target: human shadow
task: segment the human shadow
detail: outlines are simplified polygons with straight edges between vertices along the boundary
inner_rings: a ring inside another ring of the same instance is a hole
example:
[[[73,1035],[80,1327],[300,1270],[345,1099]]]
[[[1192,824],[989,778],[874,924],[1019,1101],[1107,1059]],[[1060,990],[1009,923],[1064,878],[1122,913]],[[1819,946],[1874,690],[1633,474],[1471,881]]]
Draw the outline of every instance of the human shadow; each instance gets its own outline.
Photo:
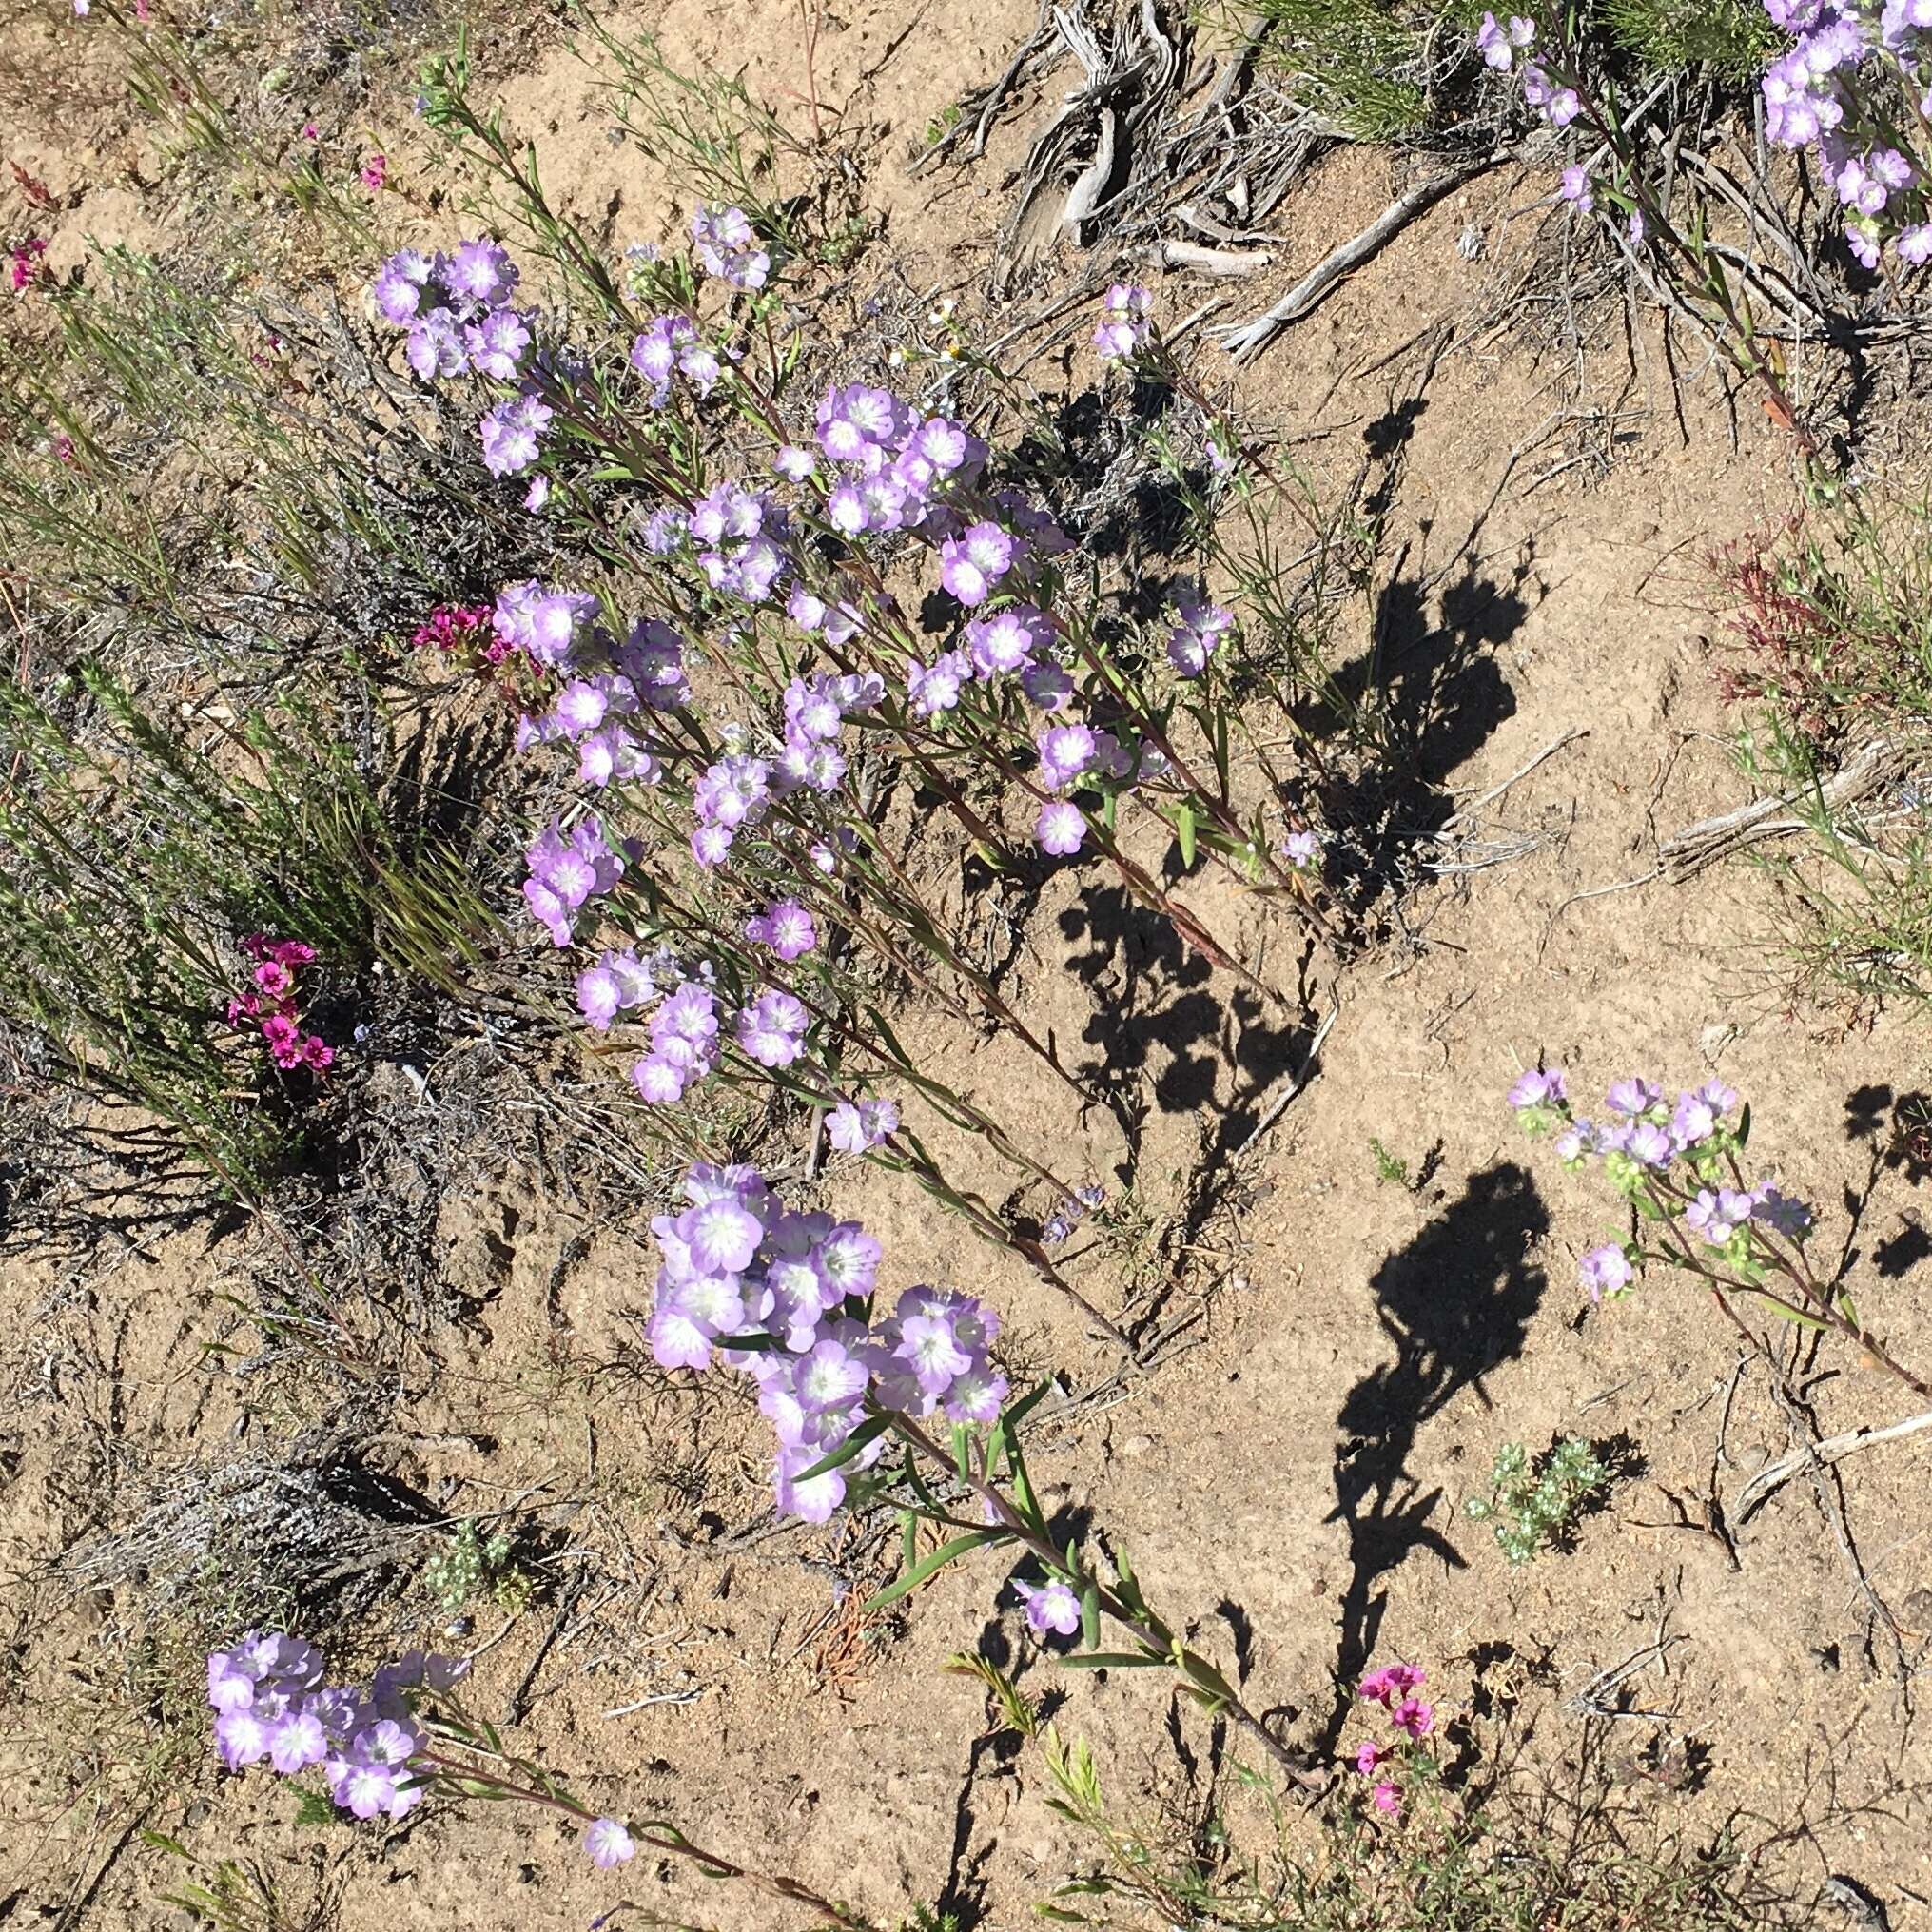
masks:
[[[1430,585],[1419,573],[1395,576],[1378,596],[1367,653],[1337,670],[1336,684],[1349,702],[1379,712],[1387,752],[1382,768],[1372,773],[1404,829],[1418,833],[1438,829],[1451,809],[1442,782],[1516,712],[1516,702],[1494,654],[1519,629],[1530,610],[1524,593],[1529,565],[1521,564],[1508,580],[1495,579],[1469,567],[1432,602]]]
[[[1372,1658],[1387,1605],[1379,1583],[1417,1549],[1428,1548],[1454,1568],[1466,1567],[1458,1551],[1430,1521],[1442,1498],[1440,1490],[1423,1491],[1407,1467],[1419,1429],[1467,1386],[1478,1389],[1491,1369],[1522,1353],[1528,1324],[1547,1285],[1543,1269],[1529,1257],[1550,1222],[1532,1174],[1512,1161],[1501,1161],[1469,1177],[1459,1199],[1379,1267],[1372,1282],[1380,1322],[1395,1352],[1351,1389],[1337,1418],[1343,1438],[1334,1468],[1337,1503],[1330,1518],[1347,1529],[1350,1572],[1340,1607],[1336,1701],[1325,1741],[1332,1749],[1347,1711],[1351,1688]]]

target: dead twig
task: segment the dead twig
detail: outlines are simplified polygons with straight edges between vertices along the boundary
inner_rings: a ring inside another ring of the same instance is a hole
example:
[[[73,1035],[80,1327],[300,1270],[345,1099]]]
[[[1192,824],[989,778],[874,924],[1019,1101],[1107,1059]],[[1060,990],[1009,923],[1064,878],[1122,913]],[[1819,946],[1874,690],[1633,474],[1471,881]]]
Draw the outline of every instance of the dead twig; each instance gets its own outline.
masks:
[[[1799,790],[1757,799],[1747,806],[1693,823],[1660,843],[1660,862],[1671,883],[1682,883],[1717,861],[1762,840],[1809,830],[1811,821],[1789,813],[1788,809],[1805,791]],[[1813,800],[1831,811],[1861,801],[1901,776],[1910,763],[1909,748],[1896,740],[1883,738],[1870,741],[1812,791]]]
[[[1407,190],[1357,235],[1335,248],[1273,306],[1249,323],[1233,325],[1219,332],[1220,343],[1239,366],[1261,355],[1283,329],[1309,314],[1344,277],[1378,253],[1404,227],[1459,186],[1500,163],[1504,156],[1491,155],[1462,165]]]
[[[1740,1525],[1793,1475],[1828,1467],[1865,1448],[1906,1436],[1932,1426],[1932,1409],[1883,1428],[1863,1427],[1829,1437],[1808,1442],[1797,1451],[1757,1472],[1740,1490],[1730,1505],[1729,1516]]]
[[[1504,781],[1486,791],[1469,805],[1458,809],[1441,827],[1438,837],[1446,835],[1461,823],[1471,820],[1485,807],[1498,799],[1524,777],[1571,743],[1590,735],[1590,728],[1579,727],[1571,729],[1537,753]]]
[[[1668,1723],[1673,1713],[1621,1709],[1605,1701],[1615,1689],[1653,1663],[1662,1664],[1671,1649],[1688,1638],[1661,1632],[1656,1640],[1615,1665],[1599,1671],[1582,1689],[1566,1702],[1565,1708],[1571,1715],[1610,1718],[1630,1718]]]
[[[1809,1410],[1777,1378],[1772,1379],[1771,1391],[1793,1429],[1805,1437],[1811,1455],[1801,1454],[1801,1467],[1808,1473],[1821,1512],[1826,1517],[1867,1613],[1869,1630],[1883,1630],[1889,1639],[1891,1672],[1901,1688],[1909,1685],[1910,1673],[1905,1658],[1904,1642],[1896,1616],[1870,1581],[1850,1529],[1842,1481],[1831,1462],[1818,1460],[1817,1452],[1824,1446]]]
[[[1231,1165],[1238,1166],[1259,1142],[1286,1108],[1309,1083],[1318,1068],[1318,1058],[1321,1047],[1338,1014],[1338,1005],[1332,1007],[1319,1024],[1301,1066],[1289,1087],[1271,1103],[1254,1128],[1232,1156]]]

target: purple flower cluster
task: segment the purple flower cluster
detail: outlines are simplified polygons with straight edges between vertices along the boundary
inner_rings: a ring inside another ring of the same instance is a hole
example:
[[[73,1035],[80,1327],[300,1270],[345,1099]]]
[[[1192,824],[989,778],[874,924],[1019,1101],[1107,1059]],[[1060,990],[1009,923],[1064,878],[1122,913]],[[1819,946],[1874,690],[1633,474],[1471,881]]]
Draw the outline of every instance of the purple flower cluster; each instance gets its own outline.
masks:
[[[1777,26],[1795,36],[1794,45],[1768,67],[1761,82],[1767,137],[1782,147],[1811,147],[1845,211],[1847,244],[1864,266],[1874,269],[1888,240],[1900,261],[1916,265],[1932,260],[1932,205],[1915,141],[1932,108],[1932,75],[1925,68],[1932,47],[1932,0],[1885,0],[1882,9],[1835,0],[1766,0],[1766,10]]]
[[[819,936],[810,911],[792,898],[768,904],[764,911],[746,923],[746,938],[771,950],[781,962],[790,964],[815,948]]]
[[[1177,600],[1178,622],[1164,646],[1169,660],[1178,674],[1188,679],[1200,677],[1235,625],[1234,611],[1224,606],[1207,603],[1185,592]]]
[[[700,209],[692,217],[691,227],[694,254],[706,273],[720,278],[738,290],[751,292],[765,287],[772,264],[769,252],[760,247],[753,226],[746,213],[736,206]]]
[[[964,1294],[926,1287],[907,1289],[883,1321],[867,1317],[883,1254],[859,1223],[788,1210],[755,1168],[697,1164],[686,1176],[684,1213],[653,1221],[662,1259],[647,1337],[661,1366],[706,1369],[715,1354],[758,1383],[760,1408],[777,1433],[774,1493],[780,1512],[822,1524],[845,1500],[848,1469],[869,1467],[884,1448],[877,1437],[842,1468],[810,1473],[845,1444],[870,1409],[921,1417],[941,1412],[951,1422],[986,1425],[997,1417],[1009,1387],[987,1355],[1000,1324],[992,1309]]]
[[[1620,1193],[1662,1208],[1703,1244],[1742,1268],[1753,1266],[1752,1233],[1758,1229],[1798,1243],[1810,1232],[1814,1219],[1811,1209],[1766,1178],[1748,1189],[1730,1184],[1744,1143],[1744,1118],[1732,1119],[1740,1095],[1716,1078],[1669,1101],[1659,1087],[1639,1075],[1613,1082],[1606,1095],[1606,1118],[1601,1123],[1572,1117],[1561,1072],[1537,1070],[1522,1074],[1510,1091],[1510,1102],[1530,1133],[1555,1132],[1555,1149],[1572,1170],[1595,1160]],[[1627,1244],[1606,1243],[1588,1251],[1580,1262],[1580,1278],[1593,1300],[1624,1291],[1634,1278],[1639,1252]]]
[[[1536,37],[1536,21],[1531,16],[1511,16],[1505,27],[1493,12],[1485,12],[1475,37],[1476,45],[1486,66],[1496,71],[1507,72],[1513,68],[1518,52],[1532,46]]]
[[[1168,768],[1164,755],[1148,744],[1132,752],[1108,732],[1072,723],[1047,726],[1035,734],[1039,782],[1050,791],[1064,792],[1083,783],[1101,785],[1130,785],[1163,774]],[[1087,827],[1080,809],[1068,799],[1055,798],[1044,802],[1036,817],[1035,841],[1044,852],[1065,857],[1079,851]]]
[[[1102,320],[1097,323],[1091,342],[1103,361],[1110,363],[1124,362],[1139,355],[1152,340],[1151,295],[1143,285],[1131,283],[1111,284],[1103,300]]]
[[[723,372],[719,354],[703,342],[691,319],[680,314],[665,314],[654,319],[648,328],[634,339],[628,357],[632,367],[651,384],[649,402],[654,409],[665,408],[672,399],[673,379],[682,374],[701,398],[709,395]]]
[[[717,998],[709,986],[694,979],[678,986],[657,1007],[650,1022],[650,1051],[633,1066],[631,1078],[641,1098],[654,1104],[673,1104],[682,1098],[687,1089],[714,1069],[719,1052],[719,1017]]]
[[[595,964],[578,975],[575,987],[578,1009],[593,1029],[605,1032],[620,1013],[651,1005],[658,996],[660,983],[682,978],[673,956],[666,948],[647,961],[639,959],[634,948],[605,951]]]
[[[528,875],[521,889],[527,907],[559,949],[572,942],[576,915],[589,900],[611,891],[625,869],[625,856],[606,841],[599,820],[590,818],[580,821],[566,838],[555,820],[525,852]]]
[[[872,710],[884,696],[884,685],[875,673],[818,674],[790,680],[784,695],[784,736],[771,757],[734,750],[712,764],[697,777],[693,795],[697,826],[691,838],[693,856],[706,868],[722,864],[738,835],[762,821],[775,798],[829,798],[840,789],[849,766],[836,742],[849,717]],[[780,951],[780,958],[800,956]]]
[[[596,622],[597,601],[587,594],[550,589],[532,580],[509,586],[498,595],[493,620],[498,637],[558,681],[550,711],[519,720],[517,747],[565,740],[577,746],[580,782],[600,789],[615,781],[654,784],[663,776],[662,750],[635,735],[628,723],[650,712],[673,710],[690,702],[691,692],[684,666],[685,641],[673,629],[654,619],[640,619],[621,645]]]
[[[1581,100],[1573,88],[1552,77],[1532,55],[1538,33],[1534,17],[1512,15],[1505,26],[1491,12],[1485,12],[1476,33],[1476,44],[1486,65],[1498,71],[1516,69],[1523,97],[1549,123],[1559,129],[1568,127],[1581,111]]]
[[[775,988],[762,991],[738,1013],[734,1034],[739,1046],[759,1064],[774,1070],[790,1067],[802,1056],[810,1022],[809,1011],[793,994]]]
[[[378,312],[392,324],[408,330],[404,355],[415,375],[427,383],[471,372],[502,383],[525,381],[534,362],[535,318],[509,305],[520,275],[506,251],[493,237],[482,236],[433,256],[407,247],[385,259],[371,287]],[[497,478],[517,475],[535,465],[554,412],[529,389],[498,404],[482,419],[480,437],[484,465]]]
[[[986,444],[959,422],[947,418],[924,418],[888,391],[855,383],[829,388],[817,406],[815,429],[818,449],[834,469],[824,478],[823,520],[847,539],[911,531],[942,544],[958,536],[966,522],[953,506],[977,488],[988,453]],[[1005,575],[1018,557],[1011,547],[1002,556],[988,556],[989,582]],[[779,455],[780,474],[798,471],[800,455],[790,446]],[[983,540],[995,546],[1003,533],[989,527]],[[984,587],[968,601],[979,602],[986,593]]]
[[[766,490],[749,488],[737,482],[715,485],[687,512],[667,506],[653,514],[644,531],[645,547],[654,555],[670,556],[689,547],[712,590],[753,606],[766,604],[791,574],[790,512]]]
[[[420,1688],[445,1692],[467,1672],[468,1664],[418,1651],[378,1670],[368,1689],[322,1684],[324,1661],[312,1645],[281,1632],[252,1632],[232,1648],[209,1654],[206,1685],[218,1753],[226,1767],[238,1770],[264,1760],[284,1776],[320,1766],[335,1805],[360,1818],[401,1818],[420,1802],[431,1773],[414,1763],[425,1741],[407,1694]]]

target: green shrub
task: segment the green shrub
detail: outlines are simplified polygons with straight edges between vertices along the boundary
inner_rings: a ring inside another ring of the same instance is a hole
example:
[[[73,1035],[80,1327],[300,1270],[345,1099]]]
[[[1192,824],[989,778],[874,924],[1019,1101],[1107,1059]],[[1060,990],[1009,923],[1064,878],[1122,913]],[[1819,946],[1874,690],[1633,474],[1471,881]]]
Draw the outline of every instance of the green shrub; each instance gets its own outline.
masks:
[[[1563,1547],[1572,1533],[1579,1514],[1607,1492],[1613,1473],[1583,1437],[1563,1438],[1532,1464],[1525,1445],[1508,1442],[1499,1449],[1490,1477],[1490,1494],[1469,1498],[1464,1509],[1473,1520],[1490,1522],[1496,1543],[1513,1568],[1525,1565],[1549,1549]]]

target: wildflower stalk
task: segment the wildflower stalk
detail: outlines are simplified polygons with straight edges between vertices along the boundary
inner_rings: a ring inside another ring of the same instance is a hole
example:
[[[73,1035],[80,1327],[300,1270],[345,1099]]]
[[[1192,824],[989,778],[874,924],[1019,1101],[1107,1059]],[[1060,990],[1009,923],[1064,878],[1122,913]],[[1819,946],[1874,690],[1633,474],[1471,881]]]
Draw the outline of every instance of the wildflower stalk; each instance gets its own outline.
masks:
[[[1737,1321],[1724,1295],[1727,1288],[1750,1293],[1782,1317],[1803,1326],[1831,1330],[1862,1350],[1869,1358],[1921,1396],[1932,1398],[1932,1383],[1903,1364],[1858,1317],[1849,1291],[1821,1282],[1800,1245],[1782,1242],[1772,1230],[1753,1224],[1749,1231],[1754,1258],[1791,1284],[1797,1299],[1788,1299],[1755,1280],[1725,1274],[1694,1251],[1680,1223],[1682,1212],[1695,1200],[1694,1195],[1654,1174],[1646,1178],[1645,1191],[1672,1248],[1663,1258],[1707,1279],[1719,1305]],[[1741,1192],[1747,1185],[1734,1157],[1727,1157],[1736,1185]]]
[[[1017,1425],[1030,1400],[1012,1409],[983,1440],[949,1454],[911,1416],[891,1411],[888,1431],[946,1478],[964,1483],[1008,1539],[1019,1542],[1052,1576],[1064,1577],[1083,1604],[1087,1653],[1075,1652],[1067,1661],[1078,1668],[1169,1668],[1179,1675],[1186,1693],[1209,1714],[1224,1714],[1262,1747],[1278,1766],[1303,1789],[1321,1790],[1330,1783],[1325,1774],[1309,1768],[1279,1742],[1213,1664],[1188,1646],[1149,1607],[1129,1564],[1120,1557],[1111,1584],[1076,1549],[1056,1544],[1033,1493],[1018,1443]],[[974,1536],[986,1534],[941,1512],[908,1465],[908,1479],[922,1501],[907,1517],[922,1516]],[[1128,1632],[1139,1648],[1134,1653],[1098,1652],[1093,1625],[1103,1615]],[[1005,1455],[1014,1489],[1011,1498],[993,1479],[994,1465]]]
[[[1760,1346],[1731,1303],[1732,1295],[1750,1295],[1786,1320],[1842,1337],[1921,1396],[1932,1395],[1932,1383],[1899,1361],[1863,1321],[1847,1289],[1821,1279],[1802,1245],[1816,1221],[1811,1209],[1767,1179],[1748,1187],[1740,1157],[1748,1143],[1752,1118],[1747,1104],[1730,1121],[1740,1096],[1719,1080],[1680,1095],[1673,1109],[1646,1079],[1632,1075],[1612,1084],[1606,1100],[1611,1118],[1604,1125],[1573,1119],[1562,1072],[1540,1068],[1521,1075],[1509,1095],[1520,1122],[1532,1136],[1555,1132],[1559,1156],[1572,1169],[1594,1158],[1640,1220],[1659,1227],[1658,1245],[1604,1243],[1582,1257],[1579,1276],[1594,1299],[1627,1291],[1642,1262],[1660,1259],[1706,1281],[1717,1305],[1754,1351]]]
[[[781,1902],[805,1906],[827,1922],[852,1932],[876,1932],[871,1925],[792,1877],[745,1865],[696,1844],[667,1821],[629,1825],[626,1831],[638,1847],[694,1864],[707,1879],[741,1881]],[[519,1802],[549,1808],[586,1826],[597,1824],[600,1815],[548,1780],[534,1764],[504,1754],[504,1761],[532,1781],[523,1785],[488,1766],[450,1755],[443,1750],[420,1750],[410,1762],[435,1772],[435,1784],[452,1797]]]
[[[985,1239],[1020,1256],[1047,1287],[1074,1304],[1130,1361],[1140,1359],[1131,1337],[1064,1277],[1039,1241],[1019,1234],[981,1199],[947,1182],[920,1141],[904,1129],[868,1152],[868,1159],[888,1169],[908,1173],[924,1189],[956,1212]],[[1062,1188],[1062,1199],[1071,1197]]]
[[[1748,299],[1739,302],[1719,255],[1707,242],[1700,220],[1687,237],[1648,183],[1632,139],[1606,97],[1593,88],[1576,51],[1553,18],[1542,31],[1536,47],[1537,68],[1559,88],[1572,91],[1579,118],[1619,163],[1618,181],[1610,194],[1630,204],[1640,224],[1629,245],[1653,239],[1662,244],[1681,294],[1704,305],[1703,324],[1714,335],[1741,374],[1765,388],[1773,419],[1792,434],[1808,464],[1819,455],[1816,440],[1801,420],[1770,358],[1759,351],[1759,332],[1748,312]]]

